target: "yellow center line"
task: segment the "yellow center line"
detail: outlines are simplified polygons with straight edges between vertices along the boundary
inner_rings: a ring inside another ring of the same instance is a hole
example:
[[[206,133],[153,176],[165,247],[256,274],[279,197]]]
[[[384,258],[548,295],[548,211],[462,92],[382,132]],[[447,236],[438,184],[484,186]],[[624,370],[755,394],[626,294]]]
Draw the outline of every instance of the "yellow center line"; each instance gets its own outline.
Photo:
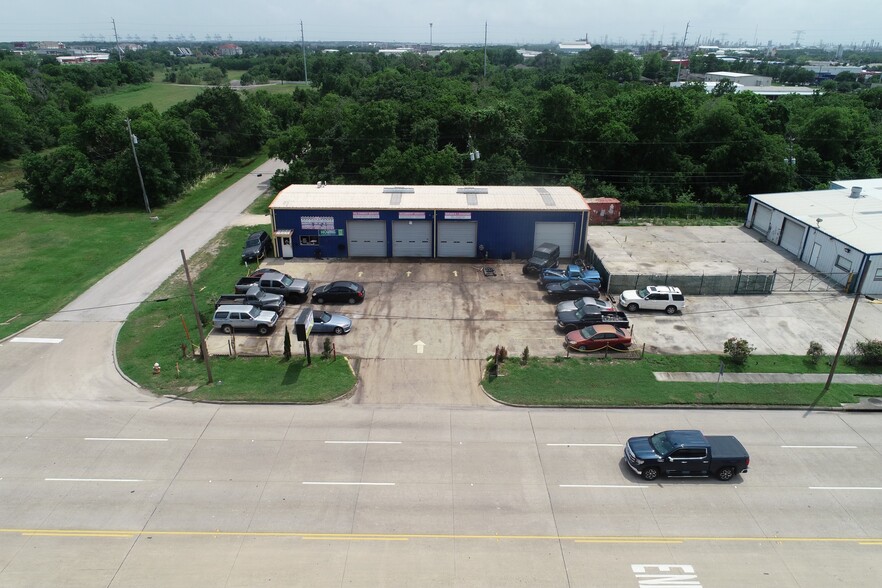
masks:
[[[133,537],[135,535],[131,533],[96,532],[67,532],[63,533],[53,532],[23,532],[22,536],[54,537],[104,537],[127,538]]]
[[[409,541],[409,538],[405,537],[333,537],[311,536],[301,536],[301,539],[306,540],[338,541]]]
[[[682,544],[683,540],[669,540],[655,539],[639,540],[635,539],[631,540],[619,539],[621,540],[611,539],[577,539],[574,543],[603,543],[610,544],[614,543],[621,544]]]

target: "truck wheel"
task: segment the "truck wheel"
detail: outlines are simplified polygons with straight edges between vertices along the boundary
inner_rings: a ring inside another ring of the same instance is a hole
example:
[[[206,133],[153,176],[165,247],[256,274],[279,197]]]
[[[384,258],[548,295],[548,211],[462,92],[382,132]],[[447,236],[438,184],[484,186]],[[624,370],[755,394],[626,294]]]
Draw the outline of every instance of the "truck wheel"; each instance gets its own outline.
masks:
[[[642,476],[644,480],[650,481],[655,480],[659,474],[659,470],[656,468],[647,468],[642,472]]]
[[[579,351],[587,351],[587,346],[585,345],[579,345],[578,348]]]
[[[341,327],[335,327],[334,332],[334,333],[338,335],[342,335],[344,333],[344,329]]]
[[[222,325],[221,330],[226,334],[230,334],[234,331],[233,330],[231,325]]]
[[[668,315],[672,315],[676,313],[678,311],[677,310],[676,306],[671,305],[667,307],[666,307],[665,311]]]
[[[718,478],[723,481],[727,481],[731,480],[734,476],[735,472],[734,468],[730,467],[725,467],[718,470],[717,475]]]
[[[269,328],[265,325],[259,325],[257,329],[257,332],[261,335],[265,335],[269,333]]]
[[[322,304],[324,303],[324,299],[321,297],[319,297],[315,299],[318,304]]]
[[[628,303],[627,310],[630,312],[635,312],[640,309],[639,308],[638,304],[634,303],[630,303],[629,305]]]

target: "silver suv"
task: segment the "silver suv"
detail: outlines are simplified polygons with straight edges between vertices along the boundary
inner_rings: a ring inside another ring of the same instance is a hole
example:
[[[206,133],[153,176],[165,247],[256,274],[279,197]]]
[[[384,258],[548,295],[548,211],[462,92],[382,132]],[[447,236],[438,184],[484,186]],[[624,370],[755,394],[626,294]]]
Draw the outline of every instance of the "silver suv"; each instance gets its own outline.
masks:
[[[624,291],[619,298],[619,305],[632,313],[640,309],[663,310],[668,314],[674,314],[685,306],[685,299],[679,288],[667,286],[648,286],[642,289]]]
[[[223,305],[216,310],[213,319],[213,326],[228,334],[236,330],[255,330],[262,335],[268,334],[275,326],[278,320],[276,312],[269,310],[262,310],[252,305]]]

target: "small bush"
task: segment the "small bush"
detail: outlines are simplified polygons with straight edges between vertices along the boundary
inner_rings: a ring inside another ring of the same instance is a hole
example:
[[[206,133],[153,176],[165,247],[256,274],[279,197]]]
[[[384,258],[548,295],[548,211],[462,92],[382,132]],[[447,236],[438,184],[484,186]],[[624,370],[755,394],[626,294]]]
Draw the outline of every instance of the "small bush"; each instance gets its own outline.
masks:
[[[529,361],[529,349],[526,345],[522,353],[520,361],[520,364],[526,366]]]
[[[560,355],[556,355],[553,359],[554,364],[555,363],[559,363],[563,362],[564,358],[564,357]]]
[[[873,340],[859,341],[855,344],[855,353],[858,357],[856,358],[859,363],[866,365],[882,365],[882,340],[874,339]]]
[[[811,341],[809,346],[806,352],[806,355],[810,363],[814,365],[817,365],[819,361],[824,354],[824,351],[822,346],[819,342],[815,341]]]
[[[291,342],[290,333],[286,325],[285,327],[284,334],[283,352],[284,360],[290,360],[292,354],[291,349]]]
[[[332,349],[332,344],[330,338],[326,337],[323,343],[323,350],[321,355],[323,359],[328,359],[331,357]]]
[[[508,350],[503,346],[497,346],[495,351],[494,358],[497,363],[504,363],[508,356]]]
[[[729,356],[730,360],[737,365],[743,365],[747,360],[749,356],[756,348],[750,344],[747,340],[734,337],[730,337],[724,344],[723,352]]]

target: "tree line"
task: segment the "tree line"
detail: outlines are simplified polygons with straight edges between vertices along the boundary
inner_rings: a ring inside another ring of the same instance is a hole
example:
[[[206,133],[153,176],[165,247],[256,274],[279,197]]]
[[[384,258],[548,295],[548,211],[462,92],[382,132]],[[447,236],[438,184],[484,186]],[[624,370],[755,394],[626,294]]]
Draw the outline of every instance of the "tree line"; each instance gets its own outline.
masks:
[[[570,185],[588,196],[612,196],[633,203],[687,202],[742,203],[746,194],[810,189],[827,185],[830,180],[878,176],[882,159],[882,90],[866,80],[820,88],[811,96],[785,96],[773,100],[720,83],[711,94],[698,82],[671,89],[676,69],[661,51],[635,56],[598,47],[573,56],[545,52],[527,61],[510,46],[487,50],[469,49],[445,52],[436,57],[410,53],[391,57],[373,52],[312,52],[308,56],[309,87],[300,86],[286,94],[242,93],[216,86],[160,114],[150,104],[128,110],[90,104],[91,95],[125,84],[144,83],[156,69],[180,73],[182,64],[162,52],[144,52],[134,60],[89,66],[67,66],[0,53],[0,125],[17,131],[0,139],[0,159],[22,155],[23,193],[34,205],[71,211],[137,206],[142,197],[124,119],[130,119],[148,192],[157,205],[174,200],[206,173],[263,148],[289,165],[272,180],[278,189],[291,183],[549,185]],[[251,80],[302,78],[302,55],[298,47],[276,47],[239,56],[193,59],[190,66],[246,71]]]

